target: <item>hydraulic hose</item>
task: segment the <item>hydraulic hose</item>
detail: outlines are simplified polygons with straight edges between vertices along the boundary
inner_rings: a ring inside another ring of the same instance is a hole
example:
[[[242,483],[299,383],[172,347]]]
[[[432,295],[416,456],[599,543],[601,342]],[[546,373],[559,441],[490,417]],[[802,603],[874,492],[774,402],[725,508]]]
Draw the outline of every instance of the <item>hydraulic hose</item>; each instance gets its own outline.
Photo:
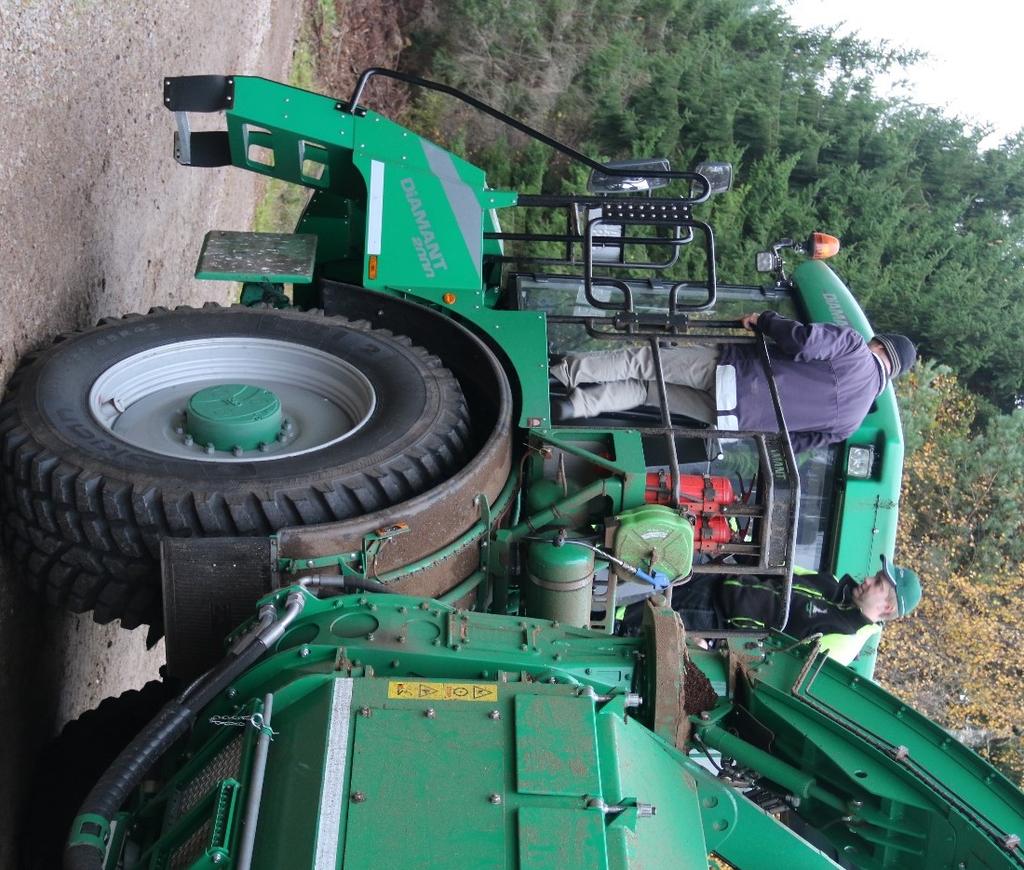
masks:
[[[380,582],[372,579],[338,575],[310,575],[302,578],[298,581],[303,587],[312,589],[319,588],[330,589],[342,593],[349,591],[357,591],[377,593],[394,594],[395,590]]]
[[[220,662],[189,686],[180,696],[169,702],[120,754],[87,795],[74,822],[64,855],[64,870],[103,870],[106,846],[111,820],[155,763],[191,725],[199,711],[265,654],[302,610],[306,599],[301,591],[288,594],[284,615],[267,625],[247,643],[238,645]]]

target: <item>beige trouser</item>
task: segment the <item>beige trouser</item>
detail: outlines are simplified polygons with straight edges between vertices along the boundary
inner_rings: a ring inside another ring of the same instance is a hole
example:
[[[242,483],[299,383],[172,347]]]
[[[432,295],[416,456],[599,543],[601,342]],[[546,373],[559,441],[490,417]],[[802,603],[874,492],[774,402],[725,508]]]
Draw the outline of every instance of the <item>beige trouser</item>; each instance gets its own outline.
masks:
[[[595,416],[603,412],[626,410],[642,405],[658,405],[659,401],[653,352],[650,346],[603,352],[568,354],[549,370],[552,376],[571,390],[568,396],[574,418]],[[712,424],[716,420],[715,379],[719,349],[714,346],[685,346],[661,349],[661,355],[670,411]]]

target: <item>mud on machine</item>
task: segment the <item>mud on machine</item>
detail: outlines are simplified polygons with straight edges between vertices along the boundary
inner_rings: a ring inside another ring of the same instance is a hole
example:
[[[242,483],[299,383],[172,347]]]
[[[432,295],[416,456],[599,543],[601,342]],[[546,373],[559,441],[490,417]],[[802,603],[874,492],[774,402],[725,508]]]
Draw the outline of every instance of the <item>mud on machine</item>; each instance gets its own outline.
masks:
[[[683,173],[658,160],[603,165],[452,88],[373,68],[346,102],[242,75],[167,78],[163,102],[176,116],[175,157],[187,167],[236,166],[307,187],[311,195],[293,234],[208,233],[196,277],[242,282],[240,306],[163,310],[103,322],[24,361],[0,409],[5,537],[27,579],[57,603],[166,632],[168,681],[147,694],[152,718],[87,792],[72,826],[64,866],[77,868],[446,866],[705,867],[711,855],[730,867],[1019,867],[1024,796],[984,761],[870,681],[783,634],[726,633],[710,651],[689,638],[665,599],[670,587],[708,573],[756,573],[788,593],[800,538],[802,478],[776,397],[778,433],[722,433],[675,414],[660,368],[660,349],[674,342],[757,341],[737,331],[735,315],[755,297],[770,302],[802,284],[848,292],[815,255],[787,276],[778,244],[765,260],[769,283],[758,287],[718,282],[712,227],[695,213],[728,184],[729,168],[711,163]],[[364,88],[375,75],[401,79],[457,97],[593,171],[585,194],[529,194],[489,189],[482,170],[363,106]],[[550,422],[549,351],[627,344],[651,347],[661,388],[658,407],[564,425]],[[616,613],[640,601],[644,612],[638,637],[616,636]],[[192,132],[192,113],[222,113],[226,130]]]

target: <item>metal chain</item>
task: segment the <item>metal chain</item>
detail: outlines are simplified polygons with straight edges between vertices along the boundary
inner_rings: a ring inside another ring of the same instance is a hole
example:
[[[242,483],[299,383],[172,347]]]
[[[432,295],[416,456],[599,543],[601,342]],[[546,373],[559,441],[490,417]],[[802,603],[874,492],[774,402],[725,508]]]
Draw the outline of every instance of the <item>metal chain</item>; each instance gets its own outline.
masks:
[[[261,713],[257,712],[247,716],[243,715],[233,716],[213,716],[208,719],[210,724],[223,726],[244,727],[249,726],[266,736],[271,740],[278,732],[273,730],[270,726],[265,724]]]

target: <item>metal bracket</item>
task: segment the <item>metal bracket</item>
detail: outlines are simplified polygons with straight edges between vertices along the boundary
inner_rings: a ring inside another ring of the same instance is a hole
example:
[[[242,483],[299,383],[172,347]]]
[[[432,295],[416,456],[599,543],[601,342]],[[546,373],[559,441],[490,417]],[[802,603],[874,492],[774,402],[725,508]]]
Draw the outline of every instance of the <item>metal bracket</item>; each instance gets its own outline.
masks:
[[[378,529],[368,534],[363,537],[362,559],[364,578],[376,577],[376,561],[380,552],[386,544],[396,537],[409,532],[409,525],[403,522],[398,522]]]
[[[194,75],[190,76],[166,77],[164,81],[164,106],[174,112],[201,112],[205,113],[221,111],[232,108],[234,100],[234,76]]]

